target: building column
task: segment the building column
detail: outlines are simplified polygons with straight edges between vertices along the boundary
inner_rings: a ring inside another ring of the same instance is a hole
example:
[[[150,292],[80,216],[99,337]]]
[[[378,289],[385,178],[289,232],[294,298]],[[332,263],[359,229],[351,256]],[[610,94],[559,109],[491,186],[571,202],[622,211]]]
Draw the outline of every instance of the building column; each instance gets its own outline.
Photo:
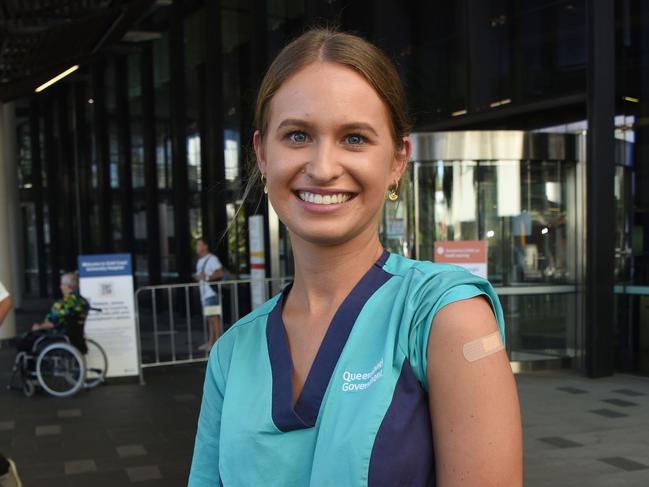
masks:
[[[18,180],[17,176],[15,115],[13,104],[0,104],[0,236],[0,280],[10,293],[15,308],[20,305],[21,295],[19,285],[16,253],[17,249],[16,236],[20,229],[17,223],[17,216],[19,212],[18,195]],[[0,327],[0,340],[14,337],[16,333],[15,315],[12,308]]]
[[[47,264],[45,236],[43,184],[43,173],[41,155],[41,140],[40,117],[41,105],[33,98],[30,104],[30,146],[32,162],[32,191],[35,210],[37,261],[38,283],[38,296],[43,297],[47,297]]]
[[[185,86],[184,35],[184,14],[182,4],[179,0],[175,0],[171,8],[173,13],[169,29],[169,43],[170,95],[169,108],[171,123],[172,170],[173,178],[173,201],[175,257],[176,270],[181,282],[191,282],[192,276],[191,237],[189,221],[188,202],[189,195],[188,184],[186,125],[187,127]]]
[[[143,163],[144,167],[147,240],[146,251],[148,262],[148,284],[161,284],[161,277],[160,222],[158,204],[159,196],[156,161],[156,136],[153,64],[153,48],[149,42],[143,49],[141,57],[142,122]]]
[[[586,273],[585,304],[586,372],[591,378],[611,375],[614,371],[614,339],[613,332],[615,316],[614,311],[614,243],[610,233],[615,227],[615,208],[613,183],[615,171],[614,159],[615,71],[615,20],[613,0],[590,0],[587,4],[587,43],[588,47],[587,76],[587,108],[588,118],[586,188]]]
[[[93,119],[97,166],[97,199],[98,217],[100,222],[99,229],[99,250],[104,253],[110,253],[114,251],[113,247],[111,179],[109,145],[108,122],[106,106],[107,87],[105,82],[106,58],[94,63],[91,68],[91,79],[94,102]]]

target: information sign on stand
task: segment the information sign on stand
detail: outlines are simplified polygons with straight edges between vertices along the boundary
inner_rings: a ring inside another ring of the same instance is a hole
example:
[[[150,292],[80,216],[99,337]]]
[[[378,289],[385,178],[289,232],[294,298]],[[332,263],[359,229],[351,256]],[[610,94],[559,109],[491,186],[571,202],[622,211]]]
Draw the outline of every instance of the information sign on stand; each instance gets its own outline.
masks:
[[[434,247],[435,262],[440,263],[448,263],[464,267],[472,273],[487,280],[488,273],[487,266],[487,241],[441,241],[435,242]]]
[[[82,255],[78,256],[80,294],[89,301],[92,308],[96,308],[101,311],[91,310],[85,323],[85,335],[99,343],[106,353],[108,361],[107,377],[121,377],[138,375],[138,350],[135,317],[132,266],[130,254],[103,254],[101,255]]]
[[[264,217],[261,215],[254,215],[249,217],[248,222],[249,233],[250,269],[251,280],[253,281],[250,287],[252,310],[261,305],[268,299],[265,279],[266,275],[265,266],[264,224]]]

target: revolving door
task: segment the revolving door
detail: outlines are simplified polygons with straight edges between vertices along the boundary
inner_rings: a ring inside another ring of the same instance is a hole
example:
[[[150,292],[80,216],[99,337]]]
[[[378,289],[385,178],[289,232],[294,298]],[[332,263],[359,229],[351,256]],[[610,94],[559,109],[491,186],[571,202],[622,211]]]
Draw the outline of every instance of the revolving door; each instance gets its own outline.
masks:
[[[435,260],[435,242],[481,241],[487,243],[487,274],[502,300],[507,326],[507,348],[511,362],[523,364],[557,363],[578,355],[582,320],[581,299],[578,288],[583,272],[580,247],[583,216],[581,212],[584,137],[568,134],[528,133],[517,131],[472,131],[414,134],[408,205],[410,216],[410,254],[419,259]]]

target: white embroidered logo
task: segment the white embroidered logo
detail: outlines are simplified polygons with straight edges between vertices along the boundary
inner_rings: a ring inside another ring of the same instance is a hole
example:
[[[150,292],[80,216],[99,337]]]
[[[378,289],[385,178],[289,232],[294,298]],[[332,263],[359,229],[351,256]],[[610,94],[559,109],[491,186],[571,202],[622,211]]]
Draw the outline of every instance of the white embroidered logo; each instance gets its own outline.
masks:
[[[364,373],[356,373],[345,370],[342,375],[344,382],[342,386],[342,391],[347,392],[353,392],[366,389],[383,376],[383,367],[384,359],[382,358],[373,368],[370,372]]]

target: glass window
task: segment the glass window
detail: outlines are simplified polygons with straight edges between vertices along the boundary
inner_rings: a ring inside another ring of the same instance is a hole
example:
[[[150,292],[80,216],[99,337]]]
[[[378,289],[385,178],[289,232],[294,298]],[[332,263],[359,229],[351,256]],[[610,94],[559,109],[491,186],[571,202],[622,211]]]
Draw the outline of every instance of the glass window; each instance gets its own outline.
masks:
[[[488,278],[495,283],[505,285],[546,282],[551,283],[575,282],[576,245],[575,222],[568,221],[576,206],[575,163],[555,161],[502,161],[440,161],[416,165],[415,183],[418,187],[414,202],[417,214],[417,226],[418,258],[434,260],[433,249],[435,241],[484,240],[488,241]]]

